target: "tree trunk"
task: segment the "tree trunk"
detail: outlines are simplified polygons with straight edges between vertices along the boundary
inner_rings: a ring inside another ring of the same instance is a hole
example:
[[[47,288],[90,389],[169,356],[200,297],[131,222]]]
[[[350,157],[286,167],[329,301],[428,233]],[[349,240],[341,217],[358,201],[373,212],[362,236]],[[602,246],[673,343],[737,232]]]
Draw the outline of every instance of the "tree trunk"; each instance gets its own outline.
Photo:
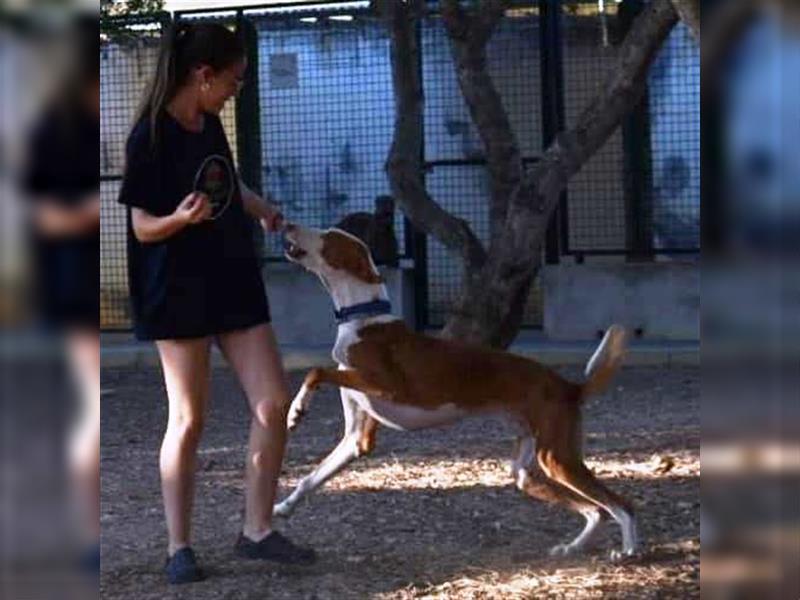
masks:
[[[511,195],[521,181],[523,167],[518,143],[500,95],[487,69],[486,46],[504,12],[506,1],[492,0],[484,2],[476,13],[469,15],[461,6],[459,0],[444,0],[441,5],[443,18],[448,34],[459,87],[484,146],[485,150],[491,190],[489,213],[490,235],[489,252],[496,245],[503,232]]]
[[[391,57],[396,114],[393,140],[386,163],[391,191],[399,206],[415,227],[439,240],[449,250],[461,257],[467,270],[477,270],[485,263],[486,253],[480,241],[465,220],[457,218],[446,211],[431,198],[425,188],[422,176],[423,112],[423,99],[419,68],[419,50],[417,38],[417,26],[419,14],[424,8],[419,0],[400,1],[396,0],[385,0],[375,4],[386,19],[391,36]]]
[[[519,316],[512,311],[528,293],[541,264],[541,251],[548,223],[569,180],[610,137],[624,118],[637,104],[645,88],[648,68],[679,18],[670,0],[653,0],[635,21],[619,50],[616,63],[610,71],[601,92],[582,114],[573,128],[560,136],[546,152],[537,166],[523,181],[512,198],[501,243],[493,249],[479,276],[468,284],[444,330],[445,335],[478,343],[505,347],[512,342],[518,330]]]
[[[500,347],[507,347],[517,334],[531,285],[541,265],[541,253],[548,222],[568,181],[610,137],[625,117],[638,103],[644,90],[649,66],[678,19],[672,0],[653,0],[642,12],[619,48],[617,61],[610,71],[601,92],[583,113],[571,130],[559,136],[532,172],[524,177],[511,193],[506,204],[504,223],[487,254],[467,224],[444,211],[425,191],[421,176],[422,120],[422,92],[417,60],[416,22],[423,3],[419,0],[385,0],[375,4],[384,12],[391,35],[393,79],[397,112],[394,139],[387,164],[390,185],[400,206],[415,226],[439,239],[446,247],[462,256],[469,276],[464,278],[464,288],[443,331],[444,336]],[[449,35],[464,35],[466,21],[449,25]],[[494,102],[492,91],[467,89],[465,95],[475,94]],[[485,132],[498,125],[496,120],[488,127],[478,114],[477,126]],[[469,83],[485,86],[490,80],[481,76],[470,79]],[[458,43],[454,41],[456,64],[459,65]],[[479,56],[470,66],[481,66]]]
[[[696,40],[699,42],[701,38],[700,23],[700,0],[673,0],[673,4],[680,18],[690,29]]]

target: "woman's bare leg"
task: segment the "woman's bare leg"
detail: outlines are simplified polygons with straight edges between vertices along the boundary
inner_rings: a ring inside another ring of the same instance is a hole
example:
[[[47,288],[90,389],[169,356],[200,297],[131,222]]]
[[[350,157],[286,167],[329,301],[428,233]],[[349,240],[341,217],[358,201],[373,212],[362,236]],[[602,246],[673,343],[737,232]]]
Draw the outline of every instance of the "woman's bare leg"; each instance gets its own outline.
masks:
[[[253,414],[250,428],[246,467],[246,487],[244,535],[257,542],[271,533],[273,505],[286,442],[286,418],[289,402],[288,382],[283,368],[274,334],[270,325],[264,324],[245,330],[235,331],[219,336],[220,347],[228,361],[236,372],[244,390]]]
[[[193,502],[196,459],[196,453],[203,427],[209,390],[210,364],[210,338],[157,341],[167,391],[169,406],[168,422],[160,453],[160,467],[163,497],[169,540],[168,552],[171,557],[177,550],[190,545],[190,525]]]

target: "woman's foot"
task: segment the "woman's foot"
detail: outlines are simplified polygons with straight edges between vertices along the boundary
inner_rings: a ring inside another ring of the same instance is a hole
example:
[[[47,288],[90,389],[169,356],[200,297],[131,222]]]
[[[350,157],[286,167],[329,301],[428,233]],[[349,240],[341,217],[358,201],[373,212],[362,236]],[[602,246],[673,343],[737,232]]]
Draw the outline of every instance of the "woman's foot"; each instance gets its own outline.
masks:
[[[165,568],[166,573],[170,584],[183,584],[201,581],[205,579],[205,574],[197,564],[195,555],[192,549],[188,547],[184,547],[174,553],[167,561]]]
[[[312,549],[298,547],[277,531],[273,531],[258,542],[254,541],[241,533],[235,545],[235,554],[241,558],[264,560],[268,560],[284,564],[300,565],[307,566],[316,562],[316,552]]]

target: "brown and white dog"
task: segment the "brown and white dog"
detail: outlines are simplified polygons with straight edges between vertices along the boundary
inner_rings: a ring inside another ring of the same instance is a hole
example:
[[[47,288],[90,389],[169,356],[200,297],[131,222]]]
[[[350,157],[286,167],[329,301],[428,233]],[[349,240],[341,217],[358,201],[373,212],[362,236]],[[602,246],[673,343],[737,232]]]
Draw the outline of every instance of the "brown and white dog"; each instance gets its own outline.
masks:
[[[504,413],[519,433],[511,471],[517,487],[532,497],[564,505],[584,515],[587,525],[573,541],[553,547],[551,555],[566,555],[585,549],[602,521],[610,516],[622,529],[622,552],[612,551],[612,558],[634,555],[637,549],[636,523],[631,505],[600,482],[584,464],[582,452],[581,404],[589,395],[606,390],[625,352],[625,332],[620,326],[611,326],[586,367],[587,382],[574,384],[537,362],[511,354],[418,334],[407,328],[403,321],[389,312],[387,292],[364,243],[337,228],[324,231],[289,224],[285,232],[285,256],[317,275],[332,297],[340,323],[332,355],[339,368],[315,368],[308,373],[288,412],[288,428],[296,427],[317,387],[326,383],[340,387],[345,424],[344,436],[334,450],[274,510],[275,515],[290,516],[300,499],[319,487],[357,457],[368,453],[374,448],[377,423],[402,431],[446,424],[475,413]]]

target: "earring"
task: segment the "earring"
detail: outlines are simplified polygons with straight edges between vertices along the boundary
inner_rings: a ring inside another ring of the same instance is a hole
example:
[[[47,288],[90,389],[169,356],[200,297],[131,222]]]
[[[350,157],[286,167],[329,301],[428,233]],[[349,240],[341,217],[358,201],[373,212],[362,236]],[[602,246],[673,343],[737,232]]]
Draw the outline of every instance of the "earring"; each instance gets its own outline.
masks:
[[[201,85],[201,91],[206,92],[210,89],[210,87],[209,83],[205,82]]]

